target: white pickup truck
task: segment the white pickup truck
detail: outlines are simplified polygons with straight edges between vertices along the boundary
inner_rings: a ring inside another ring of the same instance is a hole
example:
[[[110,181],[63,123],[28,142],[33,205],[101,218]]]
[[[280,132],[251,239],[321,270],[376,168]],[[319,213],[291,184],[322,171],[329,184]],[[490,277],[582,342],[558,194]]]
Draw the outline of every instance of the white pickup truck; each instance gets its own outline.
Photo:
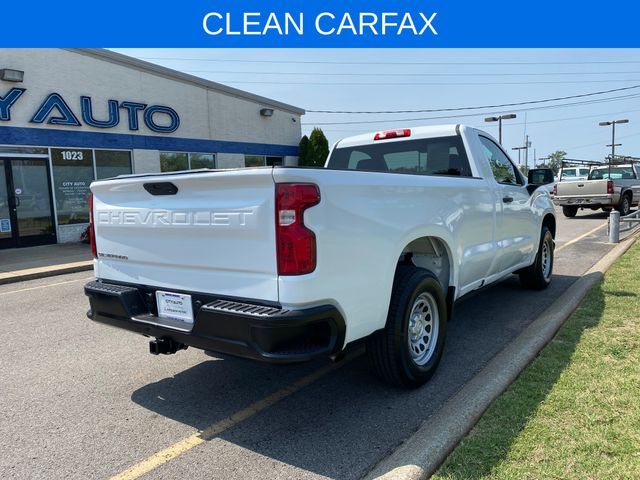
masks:
[[[299,362],[318,356],[339,357],[347,345],[364,338],[373,369],[387,382],[412,387],[425,383],[433,373],[442,355],[446,327],[457,298],[516,272],[524,286],[541,290],[551,281],[556,223],[553,204],[547,191],[527,181],[492,136],[473,128],[456,125],[395,130],[351,137],[336,143],[323,169],[275,167],[220,171],[206,170],[148,175],[127,175],[91,184],[91,231],[96,280],[84,286],[90,301],[89,319],[149,336],[151,353],[173,353],[187,346],[275,363]],[[550,180],[538,170],[539,184]]]

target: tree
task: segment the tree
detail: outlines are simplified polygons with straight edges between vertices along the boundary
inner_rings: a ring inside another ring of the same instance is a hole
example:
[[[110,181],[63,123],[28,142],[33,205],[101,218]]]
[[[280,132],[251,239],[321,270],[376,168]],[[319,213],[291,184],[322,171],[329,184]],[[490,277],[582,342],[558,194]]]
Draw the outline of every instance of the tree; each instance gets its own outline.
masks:
[[[543,164],[542,167],[551,168],[557,175],[562,165],[562,161],[563,161],[567,154],[565,151],[559,150],[549,154],[547,163]]]
[[[308,149],[304,158],[300,156],[299,165],[303,166],[318,167],[322,167],[327,159],[329,152],[329,148],[328,141],[321,129],[316,127],[313,130],[309,138]]]
[[[304,135],[300,141],[299,146],[299,160],[298,164],[302,166],[307,164],[310,148],[310,141],[308,136]]]

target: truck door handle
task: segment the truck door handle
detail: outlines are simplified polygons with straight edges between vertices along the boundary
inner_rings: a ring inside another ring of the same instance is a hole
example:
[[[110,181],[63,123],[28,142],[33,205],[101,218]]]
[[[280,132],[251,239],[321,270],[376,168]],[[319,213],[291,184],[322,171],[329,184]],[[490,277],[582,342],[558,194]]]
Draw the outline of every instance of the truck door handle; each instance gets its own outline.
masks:
[[[502,199],[504,203],[510,203],[514,201],[513,197],[505,196],[506,197],[502,197],[504,198]]]
[[[579,184],[576,186],[580,187],[584,187],[584,184]]]

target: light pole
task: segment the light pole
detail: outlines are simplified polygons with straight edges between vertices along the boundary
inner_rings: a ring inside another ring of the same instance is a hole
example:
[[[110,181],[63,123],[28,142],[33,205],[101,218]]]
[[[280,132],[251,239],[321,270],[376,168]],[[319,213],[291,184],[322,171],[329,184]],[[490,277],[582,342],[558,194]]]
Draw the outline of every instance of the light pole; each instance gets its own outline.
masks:
[[[609,179],[611,176],[611,163],[615,157],[615,146],[621,146],[621,144],[615,144],[615,128],[616,124],[624,124],[629,123],[629,119],[620,119],[622,120],[607,121],[599,122],[599,126],[612,126],[612,139],[611,144],[606,146],[611,146],[612,151],[611,152],[611,156],[609,160],[609,167],[608,171]]]
[[[499,124],[499,142],[502,146],[502,120],[513,119],[517,118],[516,114],[504,114],[506,115],[502,115],[495,117],[489,117],[485,118],[485,122],[496,122],[496,120]]]

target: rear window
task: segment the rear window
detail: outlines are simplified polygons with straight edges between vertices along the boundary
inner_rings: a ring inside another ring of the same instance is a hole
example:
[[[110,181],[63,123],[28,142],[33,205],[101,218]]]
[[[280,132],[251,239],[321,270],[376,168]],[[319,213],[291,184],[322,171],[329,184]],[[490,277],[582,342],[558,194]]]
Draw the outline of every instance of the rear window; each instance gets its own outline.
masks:
[[[604,179],[634,179],[635,177],[632,167],[611,167],[609,174],[609,168],[600,168],[592,170],[589,176],[589,180]]]
[[[439,175],[472,176],[467,156],[460,137],[456,136],[400,141],[379,141],[373,144],[351,147],[337,148],[332,152],[328,165],[329,169],[367,171],[397,173],[427,175]]]

